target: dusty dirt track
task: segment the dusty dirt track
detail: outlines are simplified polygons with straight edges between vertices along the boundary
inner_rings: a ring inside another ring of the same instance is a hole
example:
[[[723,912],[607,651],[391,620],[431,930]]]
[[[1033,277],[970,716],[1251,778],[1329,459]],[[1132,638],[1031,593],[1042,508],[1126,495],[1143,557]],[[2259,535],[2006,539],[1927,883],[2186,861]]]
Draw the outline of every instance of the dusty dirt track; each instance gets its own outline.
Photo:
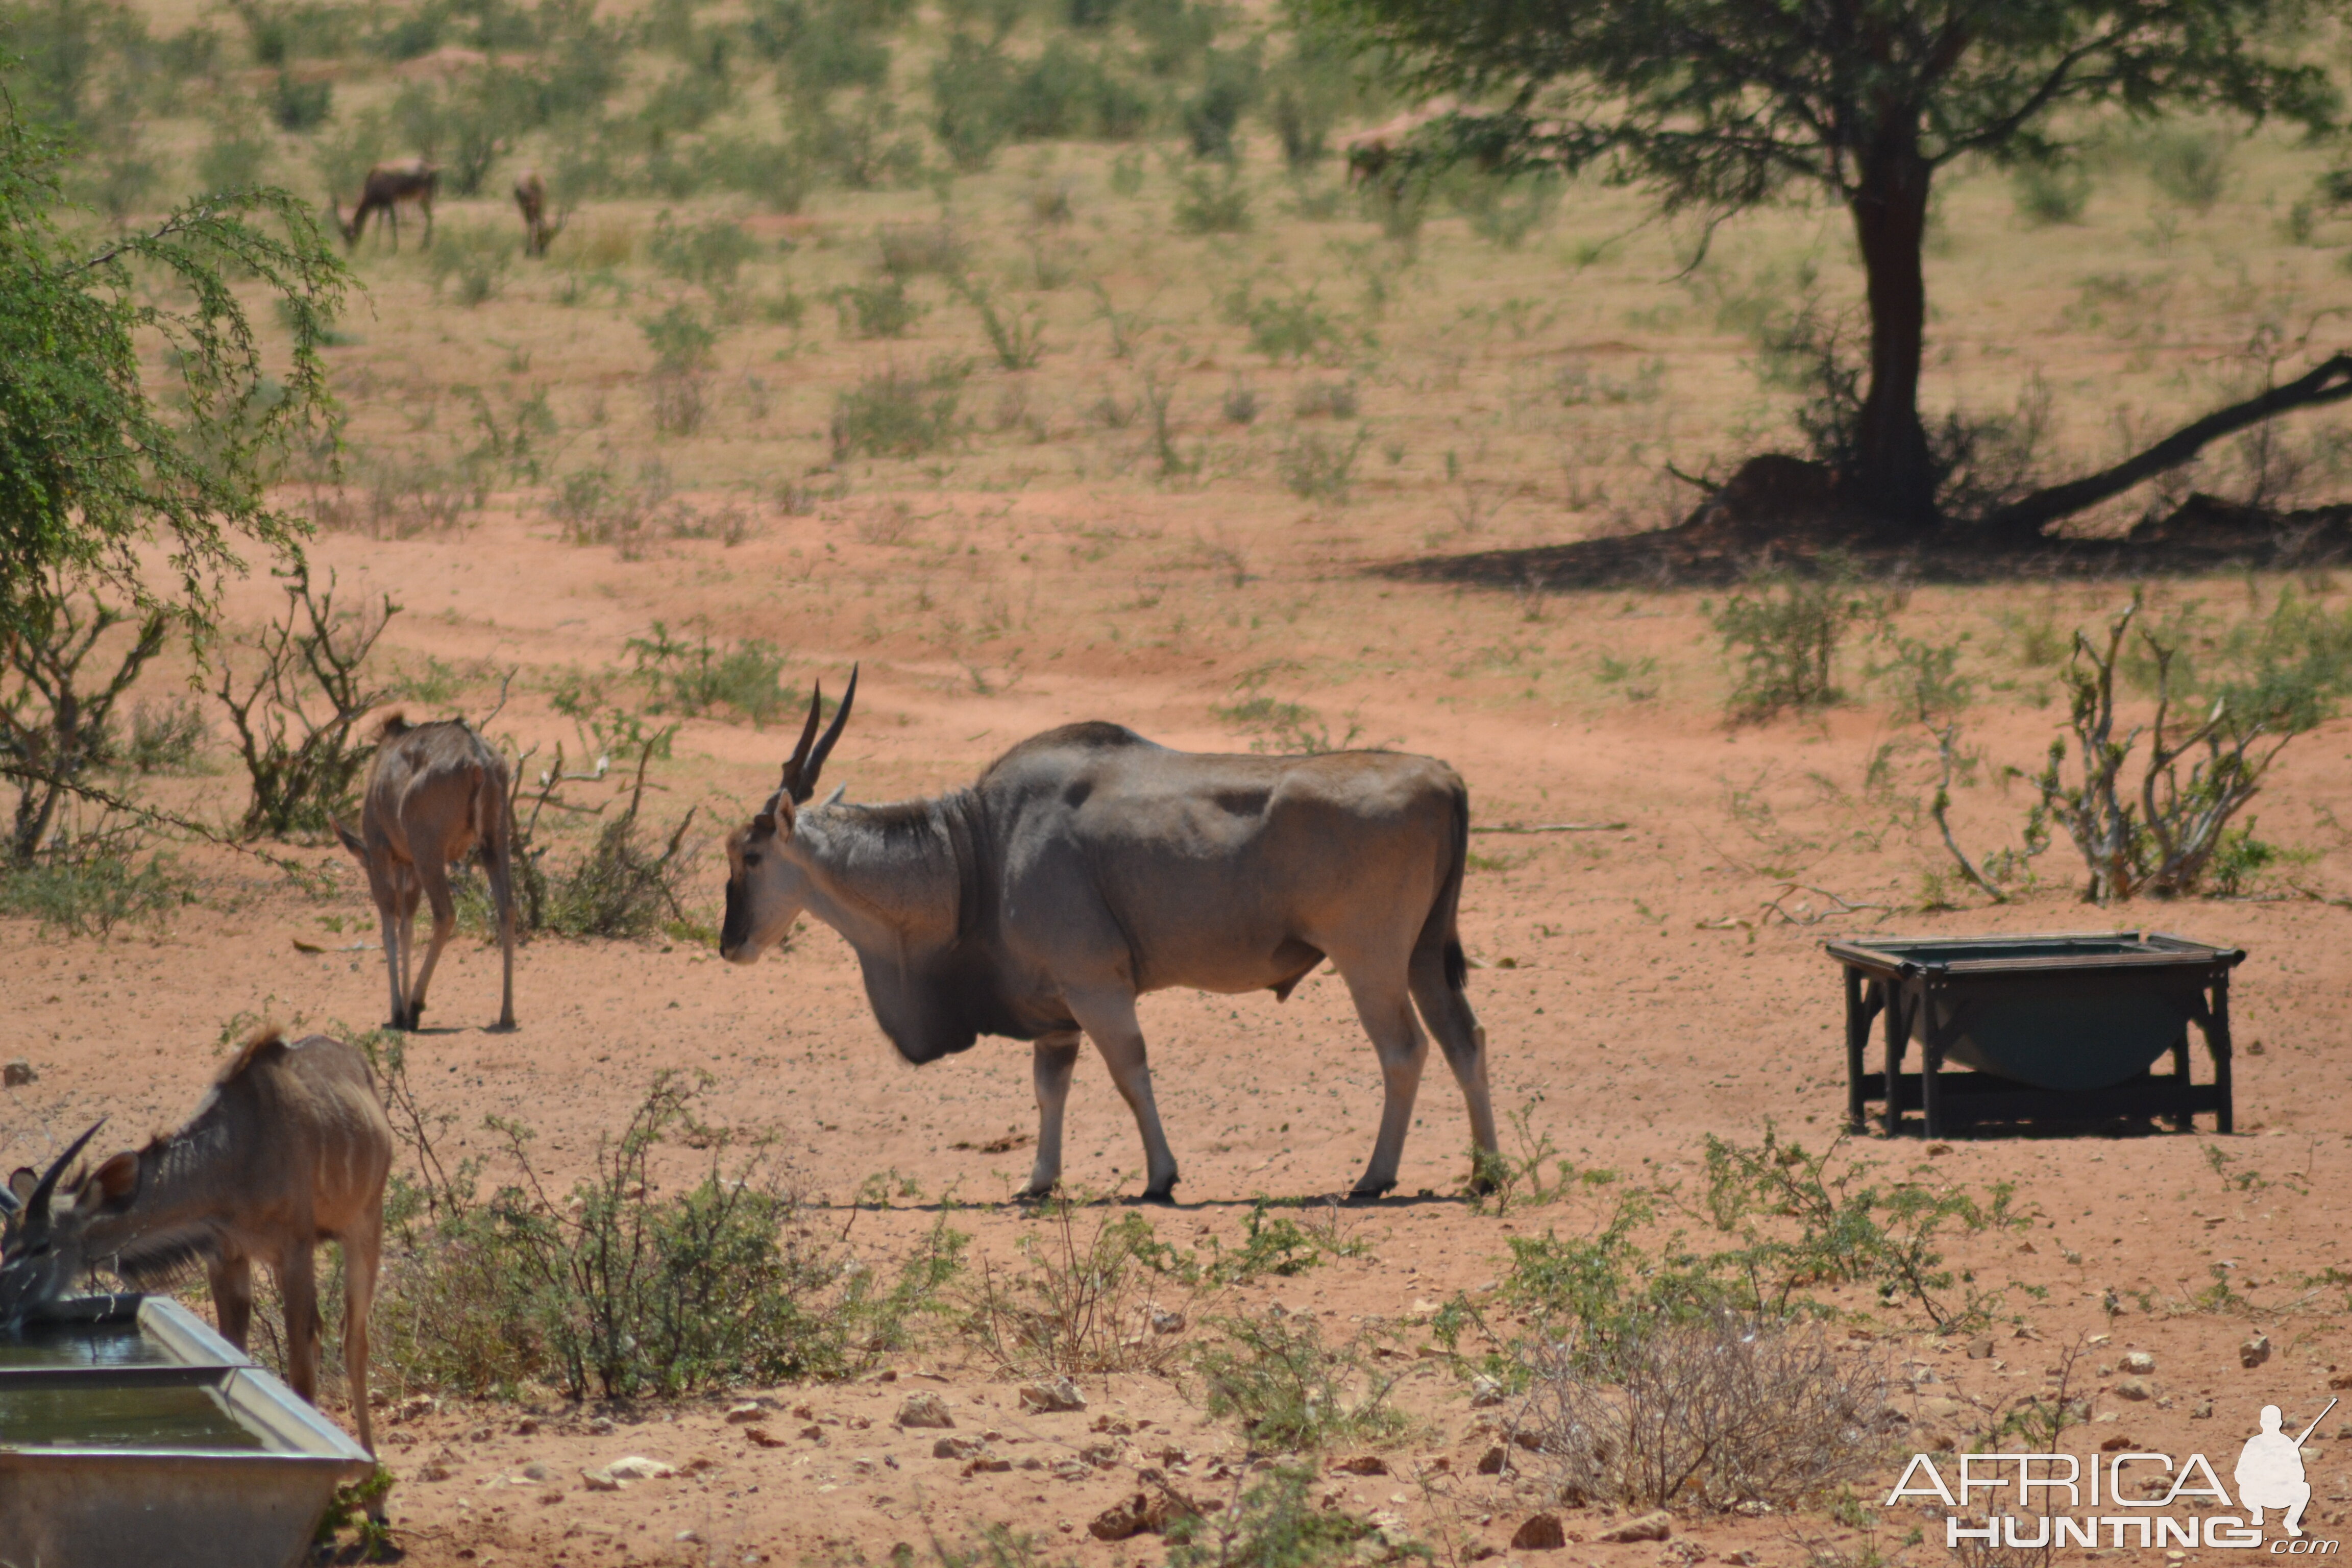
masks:
[[[1623,822],[1607,832],[1480,837],[1463,912],[1498,1101],[1578,1163],[1688,1187],[1703,1135],[1831,1137],[1843,1111],[1837,981],[1817,943],[1837,930],[2051,930],[2105,923],[2062,890],[2010,909],[1916,913],[1922,853],[1899,828],[1873,838],[1858,783],[1892,721],[1872,705],[1742,731],[1719,721],[1720,668],[1689,597],[1567,595],[1541,603],[1385,584],[1325,569],[1296,536],[1249,541],[1253,571],[1231,574],[1144,530],[1126,568],[1078,560],[1087,498],[1032,495],[982,515],[952,499],[914,542],[864,543],[844,513],[773,520],[742,546],[680,542],[646,561],[553,544],[541,523],[495,518],[461,542],[321,541],[317,560],[401,597],[397,657],[556,668],[601,662],[657,615],[782,641],[803,678],[866,661],[860,706],[829,773],[864,800],[956,783],[1022,734],[1071,718],[1116,717],[1180,746],[1236,745],[1209,711],[1247,670],[1286,658],[1281,689],[1376,741],[1447,756],[1468,777],[1479,822]],[[2145,1448],[2232,1454],[2263,1402],[2315,1412],[2347,1345],[2341,1286],[2305,1282],[2346,1258],[2336,1196],[2352,1177],[2342,910],[2292,901],[2134,907],[2118,916],[2248,948],[2236,985],[2239,1135],[2032,1138],[1864,1147],[1864,1155],[1971,1186],[2014,1180],[2036,1226],[1954,1254],[1987,1285],[2015,1281],[1988,1359],[1874,1310],[1874,1350],[1916,1386],[1922,1428],[1962,1436],[2087,1334],[2086,1369],[2139,1347],[2158,1356],[2152,1403],[2099,1395],[2096,1418]],[[1084,1415],[1023,1415],[1014,1389],[944,1341],[873,1380],[766,1391],[768,1447],[721,1418],[729,1399],[616,1409],[452,1407],[385,1426],[400,1535],[415,1563],[868,1561],[1005,1521],[1087,1564],[1151,1562],[1156,1542],[1097,1542],[1086,1522],[1134,1490],[1139,1465],[1215,1496],[1239,1444],[1156,1378],[1092,1379]],[[1025,1048],[998,1041],[918,1071],[896,1060],[870,1020],[845,944],[806,924],[786,952],[742,970],[688,942],[530,944],[520,959],[519,1034],[494,1036],[496,951],[465,940],[446,961],[410,1064],[427,1102],[459,1112],[457,1152],[479,1152],[486,1111],[531,1122],[545,1178],[568,1182],[662,1068],[709,1070],[709,1110],[730,1126],[779,1129],[798,1174],[866,1245],[888,1251],[932,1223],[944,1194],[982,1253],[1009,1258],[1026,1217],[1005,1203],[1029,1156],[960,1150],[1034,1129]],[[0,1100],[0,1145],[28,1159],[105,1112],[125,1131],[184,1115],[235,1019],[367,1026],[383,1009],[379,953],[295,949],[373,941],[362,886],[335,851],[340,897],[305,899],[229,855],[201,856],[215,894],[156,936],[58,942],[19,921],[0,928],[0,1056],[29,1058],[40,1077]],[[1496,1279],[1509,1236],[1593,1223],[1580,1202],[1480,1216],[1458,1195],[1465,1166],[1460,1100],[1440,1068],[1427,1077],[1397,1199],[1340,1215],[1371,1254],[1247,1289],[1236,1303],[1401,1326],[1404,1400],[1424,1421],[1378,1476],[1328,1475],[1333,1501],[1391,1510],[1454,1552],[1501,1547],[1536,1503],[1533,1485],[1474,1473],[1492,1437],[1443,1363],[1411,1359],[1433,1305]],[[1249,1200],[1343,1189],[1367,1155],[1379,1100],[1373,1058],[1335,980],[1319,976],[1290,1000],[1156,995],[1143,1010],[1163,1112],[1183,1171],[1178,1208],[1150,1216],[1178,1242],[1236,1236]],[[657,816],[702,801],[715,832],[766,792],[787,734],[689,722]],[[909,647],[903,609],[919,590],[947,606],[1017,598],[1021,675],[1011,689]],[[1140,1187],[1133,1126],[1093,1059],[1078,1071],[1066,1181],[1113,1196]],[[1829,1518],[1685,1519],[1667,1550],[1788,1563],[1865,1542]],[[2347,795],[2342,723],[2291,751],[2263,821],[2293,840]],[[2086,617],[2119,594],[2094,587],[1918,594],[1905,616],[1949,628],[2021,604]],[[998,1431],[1012,1469],[971,1474],[890,1418],[918,1389],[944,1394],[962,1435]],[[2035,757],[2056,712],[2021,702],[1979,722],[1997,757]],[[1608,1518],[1581,1510],[1556,1562],[1650,1563],[1660,1546],[1598,1544]],[[679,1467],[678,1477],[592,1493],[580,1474],[629,1454]],[[568,732],[522,681],[497,727],[551,742]],[[1600,654],[1652,665],[1661,694],[1635,701],[1589,673]],[[2315,1460],[2315,1521],[2340,1517],[2352,1464]],[[867,1176],[922,1195],[852,1217],[846,1205]],[[1787,878],[1781,909],[1810,920],[1837,895],[1877,909],[1796,926],[1763,910]],[[2244,1305],[2187,1311],[2221,1265]],[[187,804],[234,803],[234,775],[177,784]],[[1989,837],[2008,806],[1988,787],[1962,804]],[[2266,1368],[2242,1370],[2236,1347],[2259,1329],[2278,1346]],[[1065,1462],[1108,1435],[1119,1445],[1108,1468]],[[1894,1512],[1874,1539],[1892,1552],[1916,1520]],[[266,588],[246,588],[237,613],[267,613]]]

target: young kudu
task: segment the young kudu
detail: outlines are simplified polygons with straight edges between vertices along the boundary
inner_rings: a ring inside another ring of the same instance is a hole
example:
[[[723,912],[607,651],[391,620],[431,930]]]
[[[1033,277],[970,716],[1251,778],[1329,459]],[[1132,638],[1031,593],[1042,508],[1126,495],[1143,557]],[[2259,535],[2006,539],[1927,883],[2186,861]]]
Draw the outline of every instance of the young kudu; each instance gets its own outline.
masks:
[[[378,1273],[384,1187],[393,1155],[393,1134],[368,1061],[354,1046],[320,1035],[289,1045],[277,1029],[266,1029],[246,1043],[185,1126],[136,1152],[125,1151],[61,1184],[61,1175],[103,1123],[92,1126],[41,1174],[17,1169],[0,1199],[0,1332],[12,1330],[40,1305],[68,1292],[88,1270],[105,1268],[142,1289],[163,1283],[196,1261],[206,1265],[220,1332],[241,1351],[247,1346],[253,1296],[251,1265],[257,1259],[276,1274],[284,1305],[289,1383],[315,1405],[321,1339],[313,1251],[321,1239],[340,1242],[344,1263],[343,1351],[351,1408],[362,1444],[373,1452],[367,1387],[368,1318]]]
[[[360,199],[349,224],[342,221],[339,199],[330,195],[332,211],[349,248],[355,248],[372,214],[380,215],[379,228],[389,222],[394,251],[398,250],[399,206],[413,204],[421,209],[425,222],[424,245],[430,247],[433,234],[433,203],[437,193],[438,167],[420,158],[405,162],[374,165],[367,174]]]
[[[513,988],[514,912],[511,880],[511,826],[508,772],[504,760],[460,719],[413,726],[396,713],[384,721],[365,789],[361,825],[357,833],[339,820],[332,824],[341,841],[365,868],[379,915],[391,993],[391,1027],[417,1028],[432,974],[457,921],[446,868],[478,850],[497,910],[503,964],[500,1030],[514,1027]],[[409,983],[415,913],[420,893],[430,903],[434,922],[430,945],[412,988]]]
[[[558,213],[551,223],[548,220],[546,188],[538,170],[527,169],[516,181],[513,193],[515,202],[526,226],[526,255],[534,258],[544,257],[552,241],[560,236],[568,221],[569,209]]]

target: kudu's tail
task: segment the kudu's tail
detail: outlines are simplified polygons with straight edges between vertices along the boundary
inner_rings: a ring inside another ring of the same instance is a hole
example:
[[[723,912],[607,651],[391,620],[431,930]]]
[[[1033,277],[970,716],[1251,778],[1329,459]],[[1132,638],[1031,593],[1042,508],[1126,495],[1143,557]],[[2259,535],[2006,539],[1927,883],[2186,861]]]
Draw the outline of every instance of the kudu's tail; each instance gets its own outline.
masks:
[[[1456,992],[1466,986],[1467,963],[1457,929],[1458,907],[1466,868],[1469,815],[1466,786],[1456,777],[1450,788],[1451,815],[1445,868],[1438,891],[1413,948],[1417,958],[1434,952],[1441,954],[1445,984]]]

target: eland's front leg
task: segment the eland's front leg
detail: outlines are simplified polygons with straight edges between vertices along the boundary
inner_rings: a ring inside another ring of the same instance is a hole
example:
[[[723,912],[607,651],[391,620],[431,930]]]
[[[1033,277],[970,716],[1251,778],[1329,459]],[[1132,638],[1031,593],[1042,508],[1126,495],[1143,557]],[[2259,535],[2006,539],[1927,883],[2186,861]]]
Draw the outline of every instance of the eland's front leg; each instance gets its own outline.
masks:
[[[1101,1054],[1115,1084],[1136,1119],[1147,1156],[1147,1180],[1144,1202],[1172,1203],[1172,1189],[1178,1179],[1178,1168],[1165,1139],[1153,1095],[1145,1044],[1136,1015],[1134,995],[1122,993],[1067,997],[1074,1016]]]
[[[1042,1199],[1049,1195],[1058,1183],[1062,1166],[1066,1107],[1081,1041],[1077,1032],[1042,1036],[1033,1047],[1033,1078],[1039,1113],[1036,1155],[1028,1186],[1017,1196],[1025,1199]]]

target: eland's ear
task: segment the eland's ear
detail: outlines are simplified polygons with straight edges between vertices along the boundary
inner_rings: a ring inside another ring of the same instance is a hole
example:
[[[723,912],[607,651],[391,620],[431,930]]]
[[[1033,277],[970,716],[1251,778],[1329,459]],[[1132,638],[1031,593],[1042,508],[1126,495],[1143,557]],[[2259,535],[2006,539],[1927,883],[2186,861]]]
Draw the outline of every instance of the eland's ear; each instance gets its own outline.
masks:
[[[9,1202],[14,1207],[21,1208],[29,1199],[39,1180],[37,1173],[29,1167],[19,1167],[9,1177],[6,1189]]]
[[[365,841],[339,818],[331,817],[331,824],[337,837],[343,847],[364,865],[368,858]]]

